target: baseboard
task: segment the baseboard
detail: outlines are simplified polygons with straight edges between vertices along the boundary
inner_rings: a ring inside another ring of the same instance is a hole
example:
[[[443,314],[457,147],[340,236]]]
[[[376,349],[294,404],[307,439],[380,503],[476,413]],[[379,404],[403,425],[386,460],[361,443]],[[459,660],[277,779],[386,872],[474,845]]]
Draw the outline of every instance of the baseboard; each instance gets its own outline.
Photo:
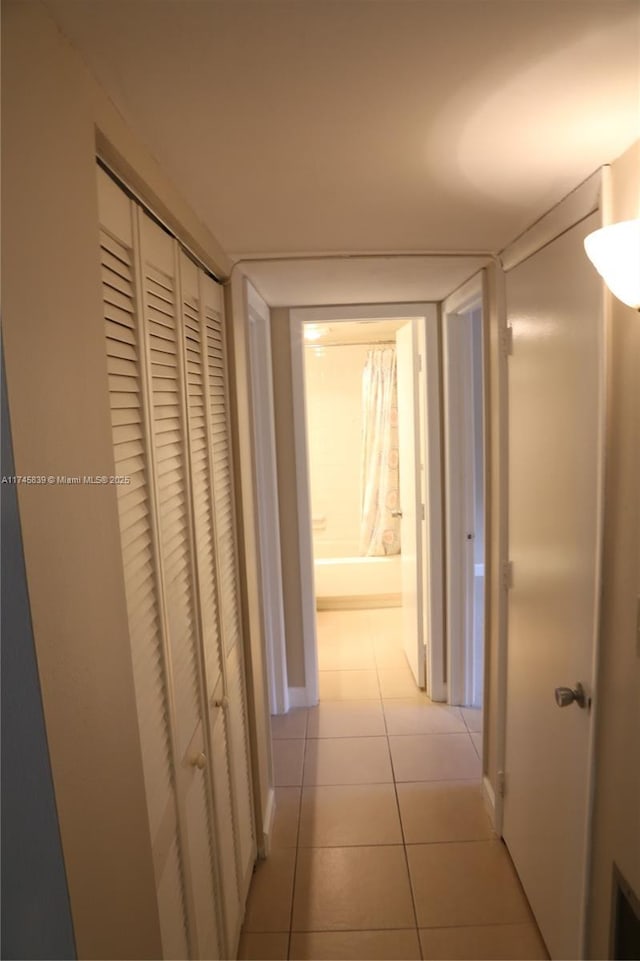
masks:
[[[335,610],[349,610],[400,607],[402,602],[401,594],[391,594],[336,596],[316,597],[316,609],[320,611]]]
[[[268,794],[266,807],[264,812],[263,825],[263,834],[262,845],[258,845],[258,857],[264,859],[268,857],[271,849],[271,838],[276,806],[275,792],[274,788],[270,788]]]
[[[482,793],[484,802],[494,830],[496,830],[496,816],[495,793],[492,785],[487,776],[485,775],[482,780]]]
[[[306,687],[288,687],[289,703],[289,708],[301,708],[310,706]]]

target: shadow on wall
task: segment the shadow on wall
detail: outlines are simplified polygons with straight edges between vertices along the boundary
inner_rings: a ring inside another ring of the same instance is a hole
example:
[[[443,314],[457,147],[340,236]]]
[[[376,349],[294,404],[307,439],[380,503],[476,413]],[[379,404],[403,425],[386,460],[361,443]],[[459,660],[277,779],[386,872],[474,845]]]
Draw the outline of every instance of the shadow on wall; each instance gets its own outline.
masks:
[[[14,475],[14,467],[4,369],[4,359],[2,355],[2,489],[1,493],[2,591],[1,719],[2,727],[2,810],[1,833],[2,861],[2,958],[17,958],[76,959],[76,952],[42,708],[26,581],[16,486],[3,480]]]

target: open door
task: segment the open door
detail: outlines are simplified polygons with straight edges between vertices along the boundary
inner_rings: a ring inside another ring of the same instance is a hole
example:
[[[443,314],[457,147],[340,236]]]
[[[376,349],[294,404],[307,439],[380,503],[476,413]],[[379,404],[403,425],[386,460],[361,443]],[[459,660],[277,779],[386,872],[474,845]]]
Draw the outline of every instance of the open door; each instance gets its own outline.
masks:
[[[423,509],[421,494],[420,414],[418,384],[419,365],[416,333],[413,320],[408,322],[396,334],[400,494],[403,647],[417,685],[421,688],[426,687],[425,664],[425,648],[423,634],[422,546],[422,531]]]
[[[446,602],[448,699],[450,704],[482,707],[484,654],[484,596],[485,546],[484,459],[483,308],[483,289],[481,273],[443,303],[443,382],[445,454],[444,458],[446,550]]]

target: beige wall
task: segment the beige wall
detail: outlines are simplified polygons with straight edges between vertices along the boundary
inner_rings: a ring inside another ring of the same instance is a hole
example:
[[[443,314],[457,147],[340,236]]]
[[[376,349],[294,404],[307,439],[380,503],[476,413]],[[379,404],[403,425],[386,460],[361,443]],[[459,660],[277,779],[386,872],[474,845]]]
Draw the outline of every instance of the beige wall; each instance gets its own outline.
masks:
[[[124,162],[144,179],[150,199],[185,231],[210,265],[224,272],[229,266],[223,253],[133,136],[38,1],[4,2],[2,27],[3,331],[17,473],[27,475],[112,474],[113,465],[97,252],[96,127]],[[63,848],[79,958],[159,958],[161,951],[137,725],[114,487],[72,486],[20,486],[19,498],[32,617]]]
[[[611,296],[612,314],[609,335],[608,402],[606,456],[603,574],[596,726],[596,770],[589,957],[607,958],[610,918],[612,865],[614,860],[640,897],[640,766],[638,762],[638,738],[640,734],[640,654],[636,645],[636,605],[640,592],[640,315]],[[640,141],[612,165],[612,222],[640,217]]]
[[[324,527],[313,531],[314,557],[358,557],[360,546],[361,487],[361,439],[363,427],[362,404],[362,379],[369,348],[366,344],[353,345],[333,346],[319,350],[310,345],[304,348],[309,475],[312,515],[324,518]]]
[[[288,678],[289,687],[303,687],[305,683],[305,671],[301,585],[295,461],[290,333],[290,311],[285,308],[274,308],[271,312],[272,359],[274,392],[274,409],[278,474],[278,495],[280,518],[280,529]]]

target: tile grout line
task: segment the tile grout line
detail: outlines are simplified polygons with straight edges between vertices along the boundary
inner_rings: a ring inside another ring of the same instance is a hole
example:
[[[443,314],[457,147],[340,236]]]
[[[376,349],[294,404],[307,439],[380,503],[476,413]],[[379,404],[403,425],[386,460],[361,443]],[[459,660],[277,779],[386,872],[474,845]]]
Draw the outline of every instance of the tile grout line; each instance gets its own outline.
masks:
[[[307,735],[309,724],[309,710],[307,707],[305,715],[305,730],[301,778],[299,803],[298,804],[298,820],[296,834],[296,840],[291,895],[291,904],[289,918],[289,928],[287,946],[287,958],[290,959],[291,949],[291,943],[293,931],[293,916],[295,900],[296,881],[298,868],[298,856],[300,848],[300,835],[302,812],[302,805],[304,786],[304,774],[307,746]]]
[[[390,763],[391,767],[392,779],[398,819],[401,833],[403,854],[409,887],[415,925],[415,930],[419,953],[422,960],[424,956],[419,931],[416,904],[409,864],[405,832],[400,806],[398,793],[396,776],[389,737],[389,732],[386,712],[384,708],[384,700],[381,696],[381,701]]]

